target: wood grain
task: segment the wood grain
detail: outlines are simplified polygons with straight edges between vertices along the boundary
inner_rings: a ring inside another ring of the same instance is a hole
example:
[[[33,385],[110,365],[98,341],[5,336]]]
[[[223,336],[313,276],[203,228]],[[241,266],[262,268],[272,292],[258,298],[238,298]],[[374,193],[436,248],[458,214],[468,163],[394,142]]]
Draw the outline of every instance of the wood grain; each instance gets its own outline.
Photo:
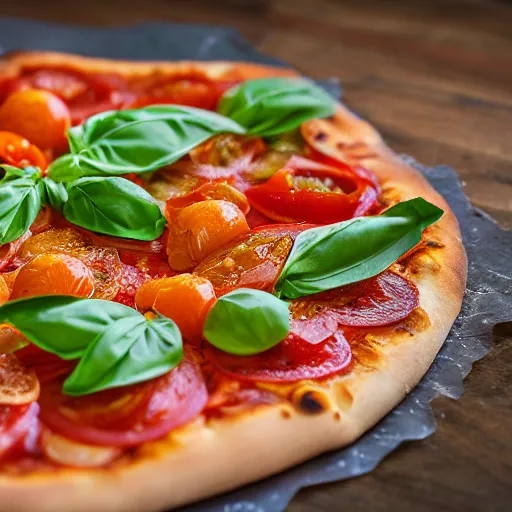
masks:
[[[410,154],[425,165],[448,164],[458,169],[472,203],[488,212],[503,226],[512,229],[512,3],[508,1],[472,0],[389,1],[373,0],[299,0],[249,1],[91,0],[79,7],[75,1],[20,0],[0,5],[0,14],[83,24],[116,25],[154,20],[213,23],[235,26],[260,50],[281,58],[311,76],[322,78],[336,76],[343,81],[345,102],[375,125],[395,151]],[[402,446],[371,474],[343,483],[326,485],[301,491],[289,507],[290,512],[365,511],[506,511],[512,506],[512,329],[502,328],[491,354],[477,364],[466,381],[466,392],[458,402],[441,397],[433,402],[439,424],[437,432],[428,439]]]

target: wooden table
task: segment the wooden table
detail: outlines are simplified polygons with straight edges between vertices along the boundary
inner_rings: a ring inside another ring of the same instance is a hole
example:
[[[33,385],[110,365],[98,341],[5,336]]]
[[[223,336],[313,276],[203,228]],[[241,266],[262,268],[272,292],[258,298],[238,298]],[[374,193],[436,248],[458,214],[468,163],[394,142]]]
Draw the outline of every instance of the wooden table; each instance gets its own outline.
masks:
[[[151,20],[201,22],[236,26],[261,51],[280,57],[312,77],[340,77],[345,88],[345,102],[375,125],[395,151],[407,153],[427,165],[443,163],[456,167],[466,185],[466,191],[474,204],[491,214],[502,226],[512,228],[512,6],[508,1],[460,0],[401,1],[359,0],[324,0],[226,1],[114,0],[62,1],[22,0],[0,7],[0,14],[86,24],[124,24]],[[396,450],[379,468],[369,475],[343,483],[320,486],[300,492],[289,507],[290,512],[361,511],[503,511],[512,509],[512,323],[499,329],[493,352],[477,365],[466,381],[466,392],[458,402],[441,397],[433,402],[439,425],[436,433],[424,441],[411,443]]]

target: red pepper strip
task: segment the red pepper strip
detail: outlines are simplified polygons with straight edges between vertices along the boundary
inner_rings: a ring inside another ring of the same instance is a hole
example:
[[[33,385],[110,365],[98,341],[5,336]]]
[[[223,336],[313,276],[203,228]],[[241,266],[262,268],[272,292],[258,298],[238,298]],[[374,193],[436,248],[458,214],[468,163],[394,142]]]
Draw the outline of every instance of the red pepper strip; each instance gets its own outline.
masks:
[[[301,157],[292,157],[283,169],[279,170],[266,183],[255,185],[246,191],[246,195],[253,207],[273,220],[281,222],[298,222],[302,221],[320,224],[327,224],[346,220],[356,216],[364,215],[375,203],[377,199],[377,192],[373,184],[350,169],[333,168]]]

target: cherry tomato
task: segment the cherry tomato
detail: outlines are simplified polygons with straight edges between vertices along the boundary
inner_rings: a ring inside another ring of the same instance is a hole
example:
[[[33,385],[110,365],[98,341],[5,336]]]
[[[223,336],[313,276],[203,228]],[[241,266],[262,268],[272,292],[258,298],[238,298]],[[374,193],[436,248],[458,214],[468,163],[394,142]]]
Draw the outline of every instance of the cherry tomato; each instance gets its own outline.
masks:
[[[152,308],[163,315],[172,319],[178,326],[185,340],[197,345],[201,342],[204,323],[208,312],[213,305],[216,299],[213,287],[207,279],[191,274],[181,274],[176,276],[148,281],[138,290],[136,297],[136,304],[140,309],[145,310]]]
[[[47,162],[46,158],[39,148],[32,144],[22,136],[6,131],[0,131],[0,163],[4,163],[10,165],[21,168],[29,166],[39,167],[41,170],[45,170],[47,166]]]
[[[79,259],[91,270],[94,280],[94,292],[93,297],[108,300],[114,299],[119,289],[119,280],[121,276],[122,268],[117,250],[109,247],[103,247],[94,245],[91,239],[74,228],[54,228],[35,235],[25,241],[18,252],[19,260],[28,261],[39,254],[54,253],[66,254]]]
[[[297,234],[311,226],[305,225],[283,225],[265,226],[255,229],[221,248],[208,257],[195,268],[194,273],[209,280],[214,287],[217,296],[223,295],[234,289],[242,287],[271,291],[287,258]]]
[[[191,269],[213,252],[249,230],[245,217],[238,207],[231,202],[220,200],[207,200],[192,204],[172,214],[169,224],[169,233],[167,245],[167,251],[169,264],[174,271],[185,271]]]
[[[23,90],[10,95],[0,108],[0,129],[16,133],[26,138],[41,149],[65,148],[67,144],[66,134],[71,122],[69,109],[60,98],[45,90]]]
[[[37,414],[40,409],[36,402],[28,405],[0,405],[0,459],[6,456],[19,443],[26,437],[37,418]]]
[[[292,382],[307,379],[319,379],[346,370],[351,362],[351,348],[342,333],[338,331],[324,342],[316,344],[309,343],[297,337],[289,336],[275,347],[254,356],[235,356],[210,347],[207,352],[208,357],[219,370],[235,379],[266,382]]]
[[[11,292],[9,287],[5,279],[1,274],[0,276],[0,305],[4,304],[9,298]]]
[[[357,216],[364,215],[377,201],[377,192],[371,183],[361,178],[353,171],[330,167],[296,156],[290,159],[285,168],[278,171],[265,183],[254,185],[245,192],[251,205],[265,215],[276,221],[283,222],[298,222],[302,221],[323,224],[338,222]]]
[[[16,299],[40,295],[70,295],[80,297],[90,297],[94,291],[94,277],[87,265],[77,258],[66,254],[39,254],[19,270],[13,284],[11,298]]]
[[[317,294],[295,301],[291,305],[291,310],[298,316],[312,311],[325,310],[330,311],[341,325],[356,327],[376,327],[388,325],[404,319],[419,305],[419,293],[415,285],[407,279],[391,271],[385,271],[377,276],[363,281]]]
[[[116,446],[134,446],[156,439],[192,420],[202,412],[208,397],[205,382],[198,365],[185,357],[179,366],[161,377],[141,384],[108,390],[80,397],[72,397],[62,394],[62,379],[57,379],[44,385],[39,401],[41,408],[40,417],[44,424],[56,433],[79,442],[93,445]]]

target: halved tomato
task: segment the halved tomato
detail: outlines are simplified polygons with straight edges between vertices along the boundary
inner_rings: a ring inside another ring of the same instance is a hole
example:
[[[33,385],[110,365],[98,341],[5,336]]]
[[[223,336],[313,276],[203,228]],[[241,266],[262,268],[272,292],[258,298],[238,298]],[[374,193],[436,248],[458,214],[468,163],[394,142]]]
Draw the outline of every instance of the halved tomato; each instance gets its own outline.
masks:
[[[209,256],[195,268],[194,273],[209,280],[214,287],[217,296],[223,295],[236,288],[245,287],[270,291],[275,283],[292,247],[294,240],[298,233],[313,226],[304,224],[296,225],[278,225],[264,226],[254,229],[247,234],[224,246]]]
[[[62,378],[44,384],[39,401],[41,408],[40,417],[43,423],[54,432],[68,438],[85,444],[111,446],[132,446],[157,439],[192,420],[200,414],[207,402],[208,396],[206,386],[199,366],[186,356],[180,365],[161,377],[141,384],[114,389],[80,397],[70,397],[62,393]]]
[[[31,143],[25,138],[12,132],[4,131],[0,131],[0,163],[4,163],[10,165],[21,168],[31,166],[35,166],[44,171],[47,166],[47,160],[41,150]]]

